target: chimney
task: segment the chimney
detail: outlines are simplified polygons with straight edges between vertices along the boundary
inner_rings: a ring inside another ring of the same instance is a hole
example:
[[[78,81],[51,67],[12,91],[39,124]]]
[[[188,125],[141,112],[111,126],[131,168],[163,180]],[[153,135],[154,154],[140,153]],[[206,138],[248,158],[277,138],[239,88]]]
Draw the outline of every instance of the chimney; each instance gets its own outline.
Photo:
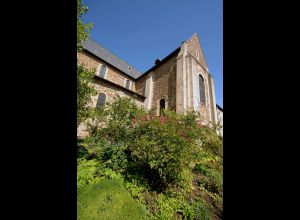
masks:
[[[156,65],[162,61],[158,58],[155,60],[155,65]]]

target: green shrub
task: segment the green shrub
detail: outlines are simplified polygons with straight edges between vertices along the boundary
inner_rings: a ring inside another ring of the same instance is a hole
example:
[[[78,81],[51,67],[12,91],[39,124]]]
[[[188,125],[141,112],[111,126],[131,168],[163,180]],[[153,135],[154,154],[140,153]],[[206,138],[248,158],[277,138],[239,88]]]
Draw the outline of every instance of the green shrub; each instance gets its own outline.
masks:
[[[210,170],[212,171],[207,175],[208,179],[207,177],[208,182],[205,184],[209,187],[206,187],[208,190],[214,193],[216,193],[220,195],[223,195],[223,179],[222,174],[214,170]]]
[[[87,149],[83,146],[78,146],[77,149],[77,158],[83,158],[88,159],[89,155],[89,153]]]
[[[137,198],[140,202],[143,202],[143,197],[142,192],[145,191],[145,187],[142,186],[137,184],[138,183],[133,180],[132,182],[126,181],[124,185],[126,189],[130,192],[133,198]]]
[[[161,220],[170,219],[174,219],[175,217],[176,212],[179,208],[179,206],[178,202],[175,198],[171,198],[163,194],[159,194],[155,199],[155,209],[154,214],[155,218]]]
[[[77,65],[77,126],[87,118],[89,117],[90,113],[90,109],[91,109],[89,105],[91,102],[91,96],[96,94],[96,90],[95,89],[91,84],[93,82],[93,78],[95,70],[90,70],[85,67],[85,66],[81,65]]]
[[[220,157],[223,157],[223,138],[216,133],[216,129],[214,127],[204,126],[200,128],[202,129],[198,129],[198,133],[201,144],[200,143],[201,148],[206,150],[206,151],[211,153]]]
[[[183,215],[185,220],[190,220],[194,219],[195,213],[194,207],[190,205],[187,203],[183,203],[181,206],[180,210],[178,211],[181,212]]]
[[[212,220],[211,213],[209,208],[204,199],[200,198],[192,202],[193,211],[194,217],[195,220]]]
[[[199,184],[204,187],[209,191],[213,193],[216,193],[220,195],[223,195],[223,173],[222,169],[219,169],[220,163],[220,161],[216,160],[217,159],[210,156],[208,156],[202,158],[201,162],[195,165],[195,170],[199,171],[203,176]]]
[[[99,162],[99,161],[95,159],[87,160],[84,158],[81,158],[77,159],[77,188],[81,188],[87,185],[92,185],[99,182],[100,180],[105,179],[115,179],[121,181],[119,182],[123,182],[123,176],[115,171],[105,166],[106,165]]]
[[[140,136],[135,139],[132,143],[130,147],[131,151],[131,155],[134,162],[139,165],[145,167],[145,174],[153,184],[157,180],[157,184],[156,187],[165,186],[171,184],[175,181],[179,179],[179,175],[188,164],[188,155],[185,154],[188,147],[189,147],[184,139],[180,137],[169,129],[165,125],[161,125],[154,121],[152,121],[144,124],[140,129]]]
[[[146,204],[149,209],[156,219],[174,219],[182,216],[186,219],[210,219],[209,213],[212,212],[209,207],[221,205],[223,192],[222,152],[223,146],[222,139],[216,133],[214,129],[207,126],[199,127],[197,123],[198,114],[190,112],[185,115],[175,113],[171,111],[164,111],[164,121],[158,121],[153,116],[145,114],[144,110],[137,107],[133,101],[127,98],[118,98],[114,103],[97,113],[93,114],[92,122],[89,126],[90,136],[80,144],[86,149],[80,149],[77,154],[83,159],[79,164],[78,188],[82,189],[105,179],[116,180],[124,186],[133,197],[141,204]],[[202,192],[209,196],[211,205],[200,199],[205,195],[196,195],[193,190],[197,188],[197,181]],[[195,169],[200,172],[193,184]],[[188,194],[192,196],[193,192],[195,197],[187,198]]]
[[[100,178],[97,176],[97,172],[99,168],[99,163],[95,160],[87,160],[83,158],[79,158],[81,159],[77,159],[77,188],[81,188],[89,184],[94,184],[98,182],[99,182]]]

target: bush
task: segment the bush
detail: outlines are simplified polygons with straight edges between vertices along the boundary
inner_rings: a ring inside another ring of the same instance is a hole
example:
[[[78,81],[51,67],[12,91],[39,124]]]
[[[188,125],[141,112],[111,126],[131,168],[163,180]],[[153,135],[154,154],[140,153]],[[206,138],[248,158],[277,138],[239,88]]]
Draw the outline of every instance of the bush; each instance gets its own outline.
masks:
[[[154,117],[146,114],[144,110],[136,106],[134,102],[128,98],[120,98],[106,108],[94,114],[89,126],[90,136],[80,144],[86,148],[78,150],[78,155],[83,158],[79,164],[79,187],[96,184],[104,179],[116,179],[127,189],[131,196],[141,203],[145,203],[157,219],[165,219],[176,218],[182,214],[185,219],[210,219],[208,205],[204,200],[200,200],[195,193],[196,187],[205,189],[200,191],[206,193],[214,204],[220,205],[223,193],[222,152],[223,146],[222,139],[216,133],[213,127],[205,126],[199,127],[197,122],[198,114],[194,112],[190,112],[184,115],[169,111],[165,111],[163,120],[158,120]],[[192,182],[196,174],[192,172],[193,168],[202,174],[197,177],[196,182]],[[188,193],[197,197],[186,198]],[[197,180],[200,186],[196,185]],[[86,172],[81,171],[86,168]]]
[[[195,166],[195,170],[199,171],[202,175],[203,175],[199,184],[204,187],[209,191],[213,193],[217,193],[217,194],[222,196],[223,194],[223,179],[222,162],[221,158],[220,158],[209,153],[204,153],[206,154],[202,154],[198,162]]]
[[[81,188],[89,184],[94,184],[98,182],[99,182],[100,178],[97,176],[97,172],[99,168],[99,163],[95,160],[87,160],[83,158],[79,158],[81,159],[77,159],[77,188]]]
[[[178,210],[179,206],[178,202],[175,198],[171,198],[162,194],[161,194],[157,196],[155,200],[155,209],[154,214],[155,218],[161,220],[170,219],[174,219],[175,217],[176,211]]]
[[[92,185],[98,183],[100,180],[105,179],[115,179],[120,181],[123,182],[123,178],[122,175],[109,168],[105,166],[106,165],[99,162],[99,161],[95,159],[87,160],[84,158],[81,158],[77,159],[77,188],[81,188],[88,185]]]
[[[192,202],[193,211],[194,217],[195,220],[212,220],[209,207],[208,206],[205,201],[201,198],[199,198],[199,199]]]
[[[90,107],[89,105],[91,101],[91,96],[96,94],[96,92],[95,88],[91,85],[93,78],[94,72],[96,71],[87,69],[85,66],[81,65],[77,65],[77,122],[77,126],[87,118],[90,114]]]
[[[188,203],[184,203],[181,205],[181,209],[179,211],[183,214],[184,218],[185,219],[189,220],[194,219],[195,214],[194,207],[188,204]]]
[[[155,121],[151,121],[146,123],[141,127],[139,133],[141,134],[132,143],[130,147],[131,153],[132,158],[134,162],[140,166],[144,167],[145,175],[155,187],[163,187],[173,183],[177,180],[179,180],[180,173],[188,166],[189,159],[189,155],[185,154],[188,150],[189,146],[185,140],[179,136],[165,125],[161,125]]]

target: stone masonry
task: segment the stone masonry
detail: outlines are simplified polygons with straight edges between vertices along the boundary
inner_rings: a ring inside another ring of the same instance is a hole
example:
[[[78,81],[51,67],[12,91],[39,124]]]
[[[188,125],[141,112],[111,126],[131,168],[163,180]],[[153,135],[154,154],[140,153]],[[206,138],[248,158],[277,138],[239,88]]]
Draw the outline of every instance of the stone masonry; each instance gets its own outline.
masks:
[[[196,32],[189,40],[185,41],[175,50],[144,73],[140,73],[129,65],[101,47],[97,50],[84,50],[77,55],[78,63],[86,66],[87,68],[95,70],[95,75],[94,84],[98,94],[92,98],[92,105],[96,106],[98,95],[103,92],[106,96],[106,103],[110,103],[114,101],[117,95],[130,97],[134,99],[137,104],[143,106],[147,110],[154,109],[157,115],[159,115],[160,105],[161,98],[165,100],[165,109],[170,109],[180,113],[184,113],[188,111],[195,111],[200,112],[201,120],[202,124],[217,123],[217,112],[215,99],[214,84],[213,78],[209,72],[198,36]],[[199,79],[200,75],[204,79],[205,101],[203,104],[200,100],[200,90]],[[107,69],[104,79],[97,76],[102,65],[106,65]],[[130,88],[125,88],[126,79],[130,81]],[[130,73],[135,70],[135,74]]]

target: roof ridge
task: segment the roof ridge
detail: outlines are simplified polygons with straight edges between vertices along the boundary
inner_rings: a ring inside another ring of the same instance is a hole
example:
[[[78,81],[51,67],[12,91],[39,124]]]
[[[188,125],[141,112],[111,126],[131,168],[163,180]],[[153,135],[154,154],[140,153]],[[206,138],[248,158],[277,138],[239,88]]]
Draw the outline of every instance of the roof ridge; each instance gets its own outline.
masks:
[[[107,49],[101,44],[96,41],[90,37],[90,41],[91,40],[98,45],[110,53],[121,61],[124,62],[124,63],[129,65],[130,66],[131,66],[139,72],[143,73],[140,71],[132,65],[128,63],[128,62],[124,60],[114,53]]]
[[[120,70],[127,75],[134,79],[138,78],[139,76],[143,74],[142,72],[138,70],[132,65],[122,59],[107,49],[90,37],[87,40],[82,43],[84,49],[88,51],[99,58],[110,64]]]

